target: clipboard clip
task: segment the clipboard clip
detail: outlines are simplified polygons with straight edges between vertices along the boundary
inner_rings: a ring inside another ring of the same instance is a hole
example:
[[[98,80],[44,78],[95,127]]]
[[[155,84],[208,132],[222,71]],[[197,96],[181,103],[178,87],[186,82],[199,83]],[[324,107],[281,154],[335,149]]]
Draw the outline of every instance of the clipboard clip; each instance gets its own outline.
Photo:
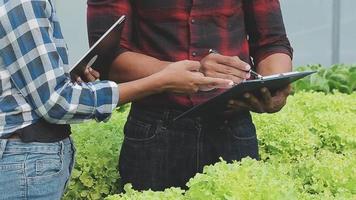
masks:
[[[249,73],[255,77],[255,79],[263,80],[264,77],[256,72],[250,69],[249,72]]]

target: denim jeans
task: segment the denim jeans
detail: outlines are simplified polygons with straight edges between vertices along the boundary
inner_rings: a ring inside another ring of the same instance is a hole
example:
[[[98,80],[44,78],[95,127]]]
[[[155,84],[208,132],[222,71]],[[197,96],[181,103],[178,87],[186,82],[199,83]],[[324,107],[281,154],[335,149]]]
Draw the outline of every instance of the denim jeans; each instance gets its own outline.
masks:
[[[74,162],[74,154],[75,152],[73,144],[70,138],[67,138],[59,142],[51,143],[24,143],[19,140],[3,140],[5,139],[0,140],[0,200],[24,200],[28,199],[32,200],[54,200],[59,199],[62,197],[65,187],[68,182]]]
[[[248,156],[252,158],[258,159],[258,146],[255,127],[253,123],[249,112],[244,112],[229,120],[221,119],[217,119],[203,120],[199,118],[182,119],[172,123],[172,119],[182,113],[182,111],[167,109],[156,109],[138,108],[133,105],[124,129],[125,136],[120,155],[119,165],[119,169],[123,184],[132,183],[134,188],[140,190],[146,189],[161,190],[171,186],[186,188],[185,183],[198,172],[202,172],[204,166],[218,162],[220,157],[229,162],[241,159]]]

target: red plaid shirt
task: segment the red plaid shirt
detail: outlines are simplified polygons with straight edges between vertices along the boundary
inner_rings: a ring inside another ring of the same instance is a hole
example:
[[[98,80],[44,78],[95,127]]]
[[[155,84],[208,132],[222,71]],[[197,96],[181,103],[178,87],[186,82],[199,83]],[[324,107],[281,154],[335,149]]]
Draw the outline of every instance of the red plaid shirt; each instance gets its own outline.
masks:
[[[252,65],[259,62],[268,56],[275,53],[284,53],[292,56],[292,49],[286,35],[280,8],[279,0],[88,0],[88,26],[89,38],[91,45],[100,37],[111,24],[122,15],[126,15],[127,19],[121,39],[121,46],[126,50],[140,52],[162,60],[175,61],[187,59],[192,60],[200,60],[207,55],[209,49],[215,49],[222,54],[231,56],[236,55]],[[173,104],[187,106],[191,106],[201,103],[223,91],[221,90],[214,90],[210,92],[201,92],[188,96],[165,94],[156,95],[143,99],[140,103],[152,105]]]

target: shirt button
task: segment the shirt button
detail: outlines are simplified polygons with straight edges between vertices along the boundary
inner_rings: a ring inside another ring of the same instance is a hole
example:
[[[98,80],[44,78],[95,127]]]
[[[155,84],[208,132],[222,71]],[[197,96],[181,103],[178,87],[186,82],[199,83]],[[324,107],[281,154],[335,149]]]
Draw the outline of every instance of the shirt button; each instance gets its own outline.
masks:
[[[195,23],[195,19],[191,19],[191,23],[194,24]]]
[[[194,57],[197,56],[197,52],[192,52],[192,56]]]

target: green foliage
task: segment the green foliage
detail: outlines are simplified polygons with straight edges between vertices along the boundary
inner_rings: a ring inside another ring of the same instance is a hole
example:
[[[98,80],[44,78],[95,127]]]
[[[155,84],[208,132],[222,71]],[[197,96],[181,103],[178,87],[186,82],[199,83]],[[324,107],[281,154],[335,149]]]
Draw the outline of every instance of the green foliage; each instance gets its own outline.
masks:
[[[322,93],[308,93],[300,92],[290,97],[287,106],[277,114],[254,114],[253,116],[257,129],[260,146],[261,161],[248,159],[230,164],[223,161],[211,166],[206,166],[203,173],[198,174],[187,183],[188,190],[184,192],[178,188],[170,188],[163,192],[144,191],[142,192],[133,190],[128,184],[125,189],[126,193],[108,197],[109,200],[124,199],[214,199],[232,200],[237,199],[302,199],[311,200],[318,199],[322,200],[327,199],[356,199],[356,117],[356,92],[349,95],[336,92],[333,96]]]
[[[356,148],[356,92],[349,95],[338,93],[334,95],[326,95],[322,93],[297,93],[288,99],[288,104],[281,112],[274,114],[253,114],[259,138],[261,158],[266,161],[271,156],[283,157],[286,159],[296,159],[313,155],[321,149],[327,149],[332,152],[338,153]]]
[[[189,188],[186,192],[178,188],[168,188],[164,192],[144,191],[134,191],[130,185],[125,186],[125,193],[107,197],[108,200],[125,199],[149,200],[154,199],[292,199],[356,199],[356,152],[356,92],[349,95],[336,92],[332,96],[324,93],[311,93],[299,92],[289,98],[287,106],[277,114],[254,114],[253,118],[257,128],[260,146],[261,161],[245,159],[241,162],[229,164],[223,161],[212,166],[205,167],[204,172],[195,176],[186,184]],[[84,124],[73,126],[73,136],[77,149],[76,164],[69,187],[64,199],[102,199],[106,196],[120,192],[119,176],[117,172],[118,157],[123,137],[122,130],[128,111],[129,105],[121,108],[116,112],[108,123],[89,122]]]
[[[318,91],[326,93],[330,93],[335,90],[344,93],[350,94],[356,90],[356,65],[350,65],[352,66],[344,65],[334,65],[329,68],[322,67],[321,65],[310,65],[306,66],[298,67],[296,71],[318,71],[314,74],[296,82],[294,85],[294,91]]]
[[[223,200],[252,199],[256,200],[301,199],[309,200],[320,199],[355,199],[356,195],[355,187],[356,183],[356,172],[354,167],[356,163],[355,155],[347,153],[345,155],[337,154],[327,151],[321,151],[315,156],[308,157],[297,162],[280,162],[276,160],[266,162],[253,160],[249,158],[244,159],[240,162],[236,162],[229,164],[223,161],[210,166],[206,166],[203,173],[198,174],[187,183],[189,189],[183,193],[182,189],[176,188],[170,188],[162,192],[145,191],[141,192],[133,190],[130,185],[126,185],[125,194],[114,195],[107,198],[109,200],[127,200],[131,199],[144,200],[165,199],[169,200],[182,199],[207,200],[205,199]]]
[[[296,189],[295,183],[292,177],[288,176],[286,172],[282,167],[265,162],[260,162],[248,158],[238,163],[228,164],[224,161],[223,161],[212,166],[206,166],[203,173],[197,175],[186,184],[190,187],[186,194],[186,199],[204,200],[209,199],[262,199],[269,200],[298,199],[298,193]]]
[[[119,151],[123,138],[122,129],[127,116],[128,106],[119,109],[112,117],[109,123],[103,123],[89,122],[84,124],[72,126],[74,142],[77,148],[76,162],[71,179],[68,190],[63,198],[68,200],[77,199],[102,199],[110,194],[114,194],[119,192],[118,172],[117,168]]]
[[[177,200],[183,200],[184,198],[183,194],[183,190],[179,188],[168,188],[162,192],[158,191],[156,192],[151,190],[140,192],[134,190],[130,184],[126,184],[124,189],[126,193],[124,194],[120,194],[107,197],[106,200],[114,200],[118,199],[123,200],[170,200],[168,199]]]
[[[171,188],[167,189],[163,192],[144,191],[140,192],[133,190],[129,184],[125,190],[127,193],[108,197],[107,200],[128,200],[130,199],[141,200],[171,199],[169,200],[190,199],[200,200],[213,199],[267,199],[275,200],[282,199],[297,199],[298,194],[295,188],[293,179],[287,175],[285,170],[279,166],[261,162],[247,158],[240,163],[227,164],[225,161],[204,168],[204,173],[197,175],[187,183],[189,190],[185,192],[178,188]]]
[[[296,164],[292,165],[291,175],[295,180],[299,180],[300,185],[299,188],[307,193],[309,198],[314,199],[314,197],[323,197],[331,199],[338,197],[356,197],[356,158],[355,152],[346,152],[343,154],[338,154],[323,150],[318,152],[315,157],[309,157],[301,160]]]

